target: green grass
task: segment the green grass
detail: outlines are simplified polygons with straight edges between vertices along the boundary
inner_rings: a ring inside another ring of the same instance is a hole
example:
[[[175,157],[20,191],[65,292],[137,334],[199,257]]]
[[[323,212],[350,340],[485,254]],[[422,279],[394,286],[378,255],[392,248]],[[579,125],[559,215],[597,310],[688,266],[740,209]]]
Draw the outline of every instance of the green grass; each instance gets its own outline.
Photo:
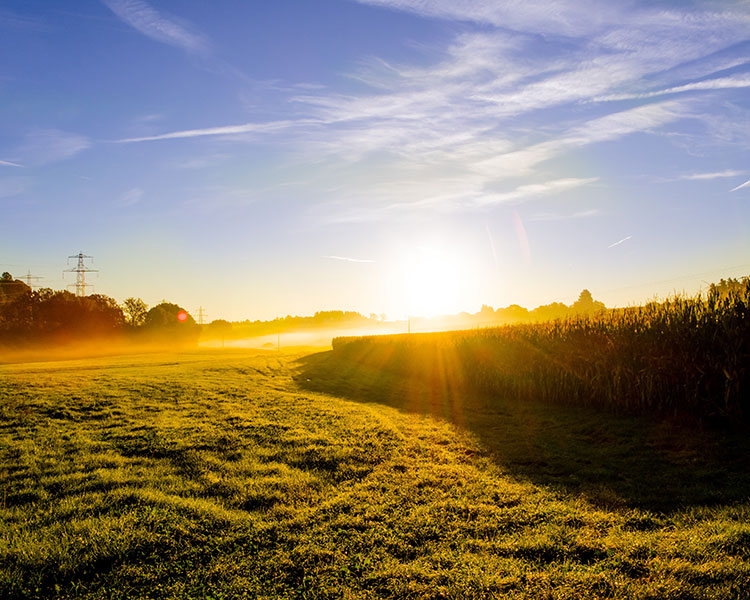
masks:
[[[669,426],[564,407],[497,401],[390,375],[327,353],[307,356],[205,351],[0,366],[0,597],[5,598],[707,598],[741,598],[750,585],[750,513],[746,442],[724,434],[696,433]]]

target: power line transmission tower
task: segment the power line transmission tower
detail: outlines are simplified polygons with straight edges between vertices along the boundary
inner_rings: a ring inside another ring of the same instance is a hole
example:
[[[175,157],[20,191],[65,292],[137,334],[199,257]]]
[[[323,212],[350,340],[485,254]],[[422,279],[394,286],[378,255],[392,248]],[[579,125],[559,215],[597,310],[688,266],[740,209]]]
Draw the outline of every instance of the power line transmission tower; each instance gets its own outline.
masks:
[[[207,313],[201,305],[197,311],[198,320],[198,324],[203,325],[204,323],[204,318],[207,317]]]
[[[40,276],[33,276],[30,271],[30,269],[29,268],[26,275],[22,277],[26,282],[29,287],[29,288],[38,287],[40,286],[34,285],[32,284],[32,280],[39,280],[44,278]]]
[[[81,252],[78,253],[80,254],[68,256],[68,260],[71,258],[78,258],[77,266],[75,268],[63,270],[63,277],[65,272],[76,272],[76,283],[68,285],[69,288],[75,286],[76,290],[76,296],[82,297],[86,295],[85,290],[86,287],[91,287],[91,284],[85,284],[85,274],[89,272],[98,272],[98,270],[88,268],[85,264],[85,259],[93,259],[92,256],[85,255]]]

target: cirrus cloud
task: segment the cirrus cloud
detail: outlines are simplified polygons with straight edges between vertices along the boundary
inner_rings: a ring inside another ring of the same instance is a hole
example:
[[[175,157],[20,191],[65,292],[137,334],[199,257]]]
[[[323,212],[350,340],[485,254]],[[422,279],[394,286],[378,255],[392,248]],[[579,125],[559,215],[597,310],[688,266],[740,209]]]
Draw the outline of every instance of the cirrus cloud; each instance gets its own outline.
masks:
[[[189,52],[199,54],[206,54],[209,49],[208,39],[203,35],[192,30],[192,27],[185,22],[174,17],[169,17],[155,9],[143,0],[102,0],[105,5],[120,19],[144,35],[156,41],[177,47]]]

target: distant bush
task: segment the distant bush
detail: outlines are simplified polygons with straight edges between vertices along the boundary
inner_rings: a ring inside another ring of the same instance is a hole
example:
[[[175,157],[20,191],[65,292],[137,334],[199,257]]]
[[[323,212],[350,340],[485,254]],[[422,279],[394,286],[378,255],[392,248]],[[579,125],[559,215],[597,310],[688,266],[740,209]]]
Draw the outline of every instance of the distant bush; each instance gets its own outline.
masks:
[[[518,397],[602,406],[620,410],[690,415],[700,418],[725,418],[734,422],[746,421],[750,415],[750,388],[748,381],[750,362],[750,281],[746,277],[741,286],[713,287],[706,297],[685,298],[677,297],[640,307],[616,310],[541,324],[512,325],[471,331],[358,338],[338,338],[333,341],[334,353],[398,373],[417,373],[429,380],[454,385],[467,385],[481,391]]]

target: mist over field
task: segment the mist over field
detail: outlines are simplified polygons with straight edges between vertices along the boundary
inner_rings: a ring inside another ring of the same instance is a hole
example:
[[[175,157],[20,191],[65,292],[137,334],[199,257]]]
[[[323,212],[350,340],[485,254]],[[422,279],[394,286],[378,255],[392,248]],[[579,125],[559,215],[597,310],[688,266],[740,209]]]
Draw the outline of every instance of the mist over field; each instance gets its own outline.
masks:
[[[199,342],[199,347],[212,348],[224,347],[229,348],[268,349],[308,347],[329,349],[333,339],[342,335],[348,335],[361,336],[397,333],[396,329],[402,329],[395,325],[391,327],[383,327],[367,329],[326,329],[307,332],[289,332],[284,334],[249,337],[234,339],[207,339]]]

